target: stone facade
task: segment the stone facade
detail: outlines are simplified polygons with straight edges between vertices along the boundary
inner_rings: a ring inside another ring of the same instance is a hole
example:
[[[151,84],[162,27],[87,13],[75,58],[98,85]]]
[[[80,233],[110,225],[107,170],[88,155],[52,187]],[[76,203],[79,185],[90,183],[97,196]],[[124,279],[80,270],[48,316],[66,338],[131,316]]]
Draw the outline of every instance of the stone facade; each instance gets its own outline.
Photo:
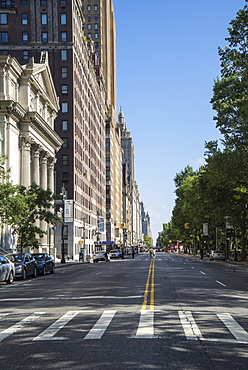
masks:
[[[42,53],[41,62],[35,64],[32,57],[27,64],[21,66],[15,58],[10,56],[0,55],[0,153],[8,156],[6,167],[11,169],[11,179],[14,184],[20,184],[27,187],[33,182],[45,189],[51,189],[54,193],[54,167],[56,160],[56,155],[62,144],[62,140],[54,130],[54,121],[57,115],[59,108],[59,104],[48,63],[47,53]],[[7,250],[15,248],[14,240],[10,236],[10,232],[6,227],[1,236],[1,243],[3,248]],[[46,251],[53,247],[48,225],[44,223],[40,226],[48,232],[42,241],[41,249]]]

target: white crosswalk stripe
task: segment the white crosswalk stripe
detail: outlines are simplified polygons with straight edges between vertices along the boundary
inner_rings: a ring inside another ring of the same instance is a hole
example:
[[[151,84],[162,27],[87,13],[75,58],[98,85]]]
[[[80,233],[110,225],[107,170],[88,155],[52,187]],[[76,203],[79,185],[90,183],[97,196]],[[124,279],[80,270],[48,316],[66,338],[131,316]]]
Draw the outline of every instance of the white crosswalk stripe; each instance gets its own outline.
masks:
[[[117,314],[117,310],[106,310],[98,314],[98,311],[84,310],[66,311],[61,317],[57,317],[53,323],[47,327],[46,320],[47,319],[46,312],[35,312],[31,314],[0,332],[0,342],[8,338],[18,332],[24,331],[28,324],[29,327],[29,333],[32,332],[32,323],[42,317],[39,326],[45,326],[44,330],[33,338],[32,341],[60,341],[71,340],[73,336],[67,335],[68,336],[58,335],[66,329],[66,325],[71,322],[70,328],[66,331],[69,333],[73,325],[73,319],[77,320],[74,330],[79,332],[82,330],[78,321],[84,323],[84,329],[86,332],[82,338],[84,340],[98,340],[102,339],[104,335],[111,334],[111,329],[108,330]],[[182,332],[187,340],[198,340],[202,341],[231,343],[238,344],[236,343],[248,344],[248,333],[234,318],[230,313],[214,313],[183,311],[166,312],[175,322],[181,322]],[[162,324],[163,311],[143,310],[139,312],[134,313],[134,317],[136,328],[130,321],[130,334],[129,338],[146,339],[160,338],[164,335],[169,335],[165,328],[163,333]],[[5,321],[12,320],[11,313],[0,313],[1,327],[5,327]],[[95,315],[97,315],[95,322],[92,327],[87,322],[84,315],[91,318],[91,322]],[[158,315],[157,319],[159,323],[159,337],[156,333],[156,315]],[[164,324],[168,329],[168,323],[165,319]],[[209,321],[212,325],[206,325]],[[212,324],[212,322],[218,323],[218,325]],[[37,334],[37,326],[34,326]],[[182,338],[179,330],[178,335]],[[210,328],[215,327],[214,331]]]

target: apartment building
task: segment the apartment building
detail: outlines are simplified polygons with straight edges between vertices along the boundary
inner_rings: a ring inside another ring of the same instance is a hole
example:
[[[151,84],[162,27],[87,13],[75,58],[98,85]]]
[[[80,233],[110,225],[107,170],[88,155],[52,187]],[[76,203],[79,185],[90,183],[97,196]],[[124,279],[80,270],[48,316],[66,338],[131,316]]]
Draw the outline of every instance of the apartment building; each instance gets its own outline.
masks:
[[[96,53],[99,58],[100,63],[103,73],[106,86],[106,114],[107,118],[106,123],[106,241],[120,244],[120,229],[123,222],[122,211],[122,152],[120,131],[118,123],[116,121],[116,28],[115,24],[113,0],[82,0],[83,12],[85,16],[84,29],[86,38],[93,41]]]
[[[21,64],[26,63],[33,57],[35,62],[39,61],[41,51],[47,51],[49,58],[49,64],[60,103],[60,110],[55,123],[55,130],[63,140],[62,148],[57,154],[57,161],[55,167],[55,193],[60,195],[63,188],[63,197],[67,199],[66,206],[66,216],[63,229],[64,253],[76,258],[84,248],[86,254],[91,253],[94,248],[96,240],[106,240],[106,231],[99,232],[99,219],[106,220],[106,167],[105,144],[105,124],[106,116],[114,123],[115,102],[105,82],[106,70],[103,74],[104,65],[95,52],[96,45],[92,39],[86,37],[84,29],[86,14],[83,13],[83,0],[59,0],[53,1],[37,0],[0,1],[0,54],[14,56]],[[55,233],[55,242],[58,256],[61,256],[61,227],[57,227]],[[95,11],[103,13],[104,3],[95,1]],[[115,60],[108,61],[105,53],[105,65]],[[104,40],[101,47],[104,49]]]

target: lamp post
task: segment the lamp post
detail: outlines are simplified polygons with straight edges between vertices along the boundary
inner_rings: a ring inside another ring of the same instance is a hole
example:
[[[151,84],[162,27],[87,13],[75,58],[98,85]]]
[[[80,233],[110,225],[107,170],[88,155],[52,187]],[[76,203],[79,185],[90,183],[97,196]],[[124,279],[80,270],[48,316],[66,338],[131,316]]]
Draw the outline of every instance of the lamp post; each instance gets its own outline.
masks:
[[[65,209],[64,201],[66,197],[66,193],[65,188],[63,183],[62,187],[61,192],[62,208],[62,220],[61,235],[61,239],[62,243],[61,244],[61,264],[62,264],[66,263],[65,256],[65,251],[64,234],[64,217]]]

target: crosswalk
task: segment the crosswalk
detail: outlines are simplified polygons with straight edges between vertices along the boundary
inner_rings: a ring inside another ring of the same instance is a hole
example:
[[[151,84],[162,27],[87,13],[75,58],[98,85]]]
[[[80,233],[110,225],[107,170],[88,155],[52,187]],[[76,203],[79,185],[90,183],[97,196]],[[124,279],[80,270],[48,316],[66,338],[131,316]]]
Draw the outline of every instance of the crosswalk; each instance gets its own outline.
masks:
[[[248,344],[247,318],[235,318],[229,313],[224,313],[181,311],[170,312],[165,313],[159,310],[142,310],[133,314],[134,323],[130,322],[130,335],[124,334],[131,339],[159,339],[168,336],[168,322],[166,323],[169,317],[175,320],[173,325],[177,324],[179,329],[177,335],[182,339],[215,342],[221,342],[239,344]],[[118,324],[124,315],[123,313],[113,309],[100,312],[92,310],[80,310],[68,311],[58,317],[54,317],[51,324],[51,315],[44,311],[35,311],[15,322],[15,316],[12,312],[7,312],[0,314],[0,342],[21,333],[25,333],[28,327],[31,334],[31,341],[35,342],[42,341],[62,341],[71,340],[77,331],[81,334],[82,330],[79,324],[86,323],[90,316],[90,325],[81,337],[84,340],[100,340],[106,335],[114,335],[111,326],[118,315]],[[68,329],[68,323],[73,328],[73,332]],[[119,333],[121,333],[121,324],[119,324]],[[77,324],[73,323],[77,318]],[[39,326],[41,331],[37,333]],[[34,324],[40,321],[39,325]],[[158,322],[156,326],[156,318]],[[245,329],[241,324],[245,325]],[[164,329],[160,328],[164,325]]]

